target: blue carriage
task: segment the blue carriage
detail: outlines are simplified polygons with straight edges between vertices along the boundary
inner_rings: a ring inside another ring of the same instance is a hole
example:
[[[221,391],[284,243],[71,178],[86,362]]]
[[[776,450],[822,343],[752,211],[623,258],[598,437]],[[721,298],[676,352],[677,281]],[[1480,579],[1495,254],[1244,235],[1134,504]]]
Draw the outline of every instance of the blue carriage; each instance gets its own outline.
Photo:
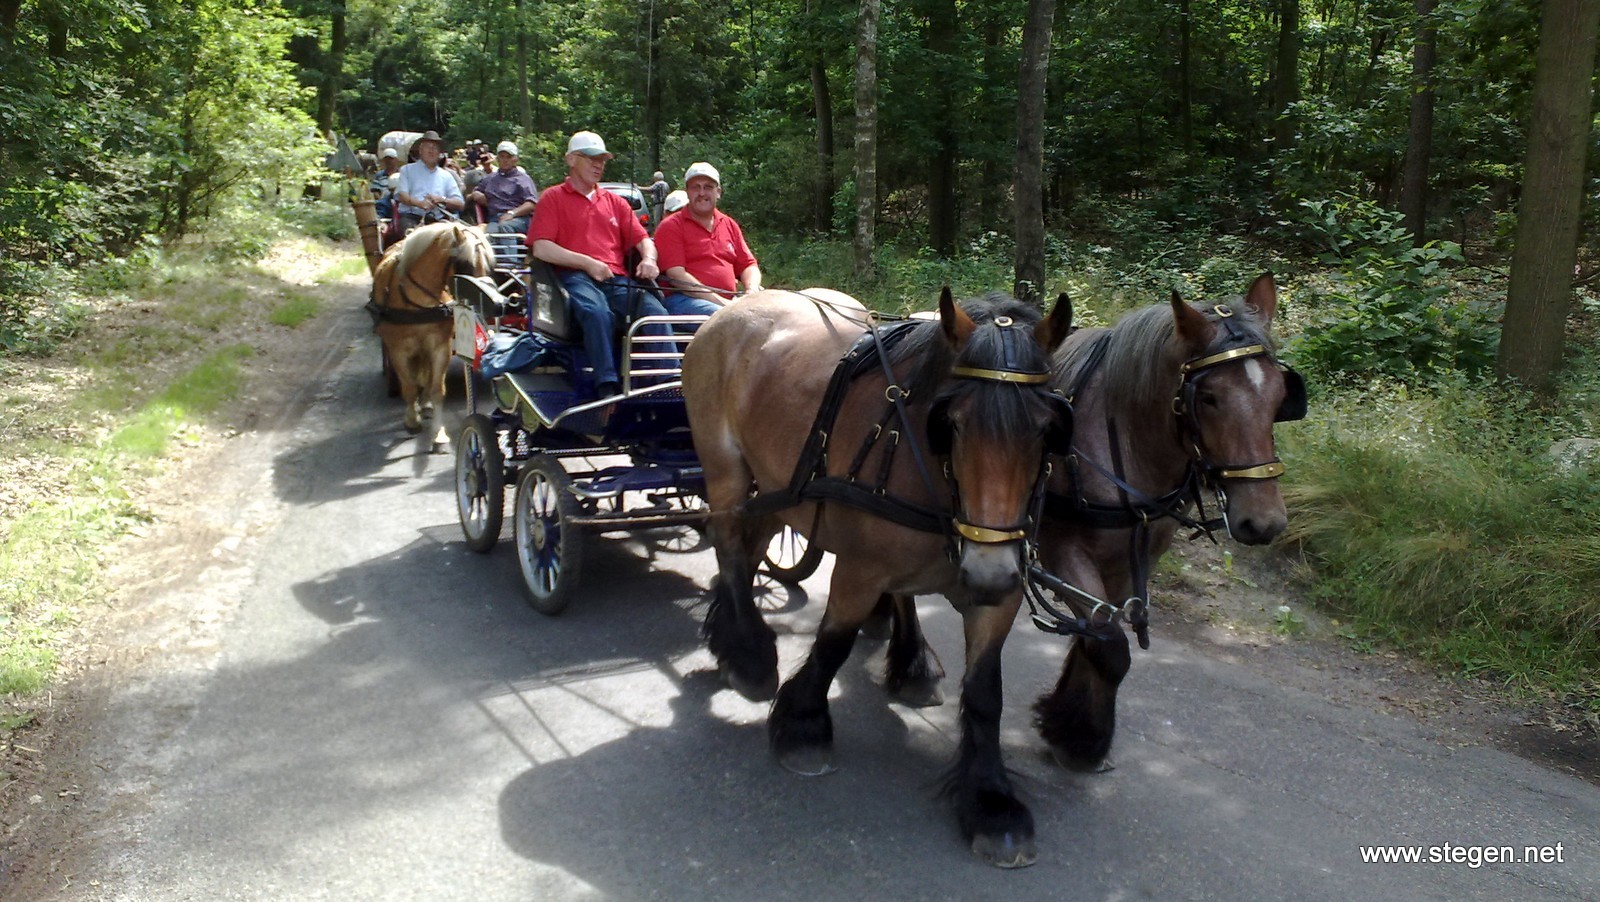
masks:
[[[529,603],[543,614],[557,615],[572,602],[582,574],[585,546],[591,536],[608,532],[703,528],[707,517],[703,477],[689,429],[681,387],[682,354],[702,316],[626,316],[617,335],[622,394],[600,399],[576,326],[568,317],[564,290],[551,267],[525,255],[521,234],[489,235],[495,247],[496,270],[486,277],[458,276],[454,288],[454,354],[465,362],[467,411],[456,445],[455,485],[458,512],[465,541],[472,550],[486,553],[496,545],[503,529],[505,487],[513,485],[512,536]],[[765,570],[784,583],[798,582],[816,569],[821,552],[806,548],[802,538],[788,530],[773,540]]]

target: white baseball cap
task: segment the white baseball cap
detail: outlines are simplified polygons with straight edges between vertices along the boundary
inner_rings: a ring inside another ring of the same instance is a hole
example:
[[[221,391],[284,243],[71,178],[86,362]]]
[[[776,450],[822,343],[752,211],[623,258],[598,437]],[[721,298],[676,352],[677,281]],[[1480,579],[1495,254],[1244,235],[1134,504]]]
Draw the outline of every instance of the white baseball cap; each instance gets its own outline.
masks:
[[[383,148],[381,155],[382,158],[398,158],[399,154],[397,149],[393,147]]]
[[[496,148],[496,153],[508,153],[514,156],[520,156],[518,148],[516,144],[510,141],[501,141]]]
[[[573,134],[569,140],[567,154],[578,153],[591,157],[602,156],[609,159],[615,156],[606,149],[603,139],[597,134],[589,131],[580,131]]]
[[[700,176],[708,177],[720,187],[720,175],[717,169],[707,162],[694,162],[686,171],[684,181],[685,185],[694,178]]]
[[[688,197],[685,191],[681,190],[674,190],[667,195],[664,202],[664,207],[667,212],[674,212],[682,208],[688,204]]]

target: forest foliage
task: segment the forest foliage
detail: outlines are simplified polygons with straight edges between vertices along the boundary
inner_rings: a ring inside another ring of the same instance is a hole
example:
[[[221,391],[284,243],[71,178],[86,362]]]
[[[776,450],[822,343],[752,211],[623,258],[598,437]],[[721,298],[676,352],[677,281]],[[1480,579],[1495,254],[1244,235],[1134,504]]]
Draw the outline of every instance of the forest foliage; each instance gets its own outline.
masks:
[[[618,156],[607,175],[644,181],[659,167],[675,182],[690,161],[713,160],[725,178],[724,207],[768,243],[769,282],[795,278],[867,293],[980,274],[995,288],[1012,249],[1019,73],[1030,0],[906,0],[883,4],[877,40],[876,282],[861,282],[840,247],[854,231],[856,4],[837,0],[236,0],[0,0],[0,351],[45,351],[72,328],[69,284],[79,264],[150,254],[155,246],[223,225],[240,236],[274,199],[297,199],[328,148],[320,126],[367,150],[386,131],[438,129],[450,142],[515,140],[541,186],[561,178],[561,142],[576,128],[598,130]],[[1527,156],[1542,13],[1558,6],[1590,10],[1597,0],[1059,0],[1055,7],[1042,124],[1047,295],[1067,287],[1154,300],[1168,287],[1234,294],[1260,269],[1274,268],[1288,291],[1289,357],[1308,374],[1328,416],[1287,441],[1308,475],[1300,487],[1308,549],[1356,545],[1319,529],[1378,520],[1372,509],[1332,508],[1358,496],[1377,506],[1404,495],[1375,484],[1359,492],[1326,491],[1353,461],[1371,473],[1438,467],[1500,472],[1539,443],[1597,431],[1592,299],[1579,291],[1561,418],[1519,418],[1516,440],[1494,447],[1440,440],[1475,405],[1520,409],[1518,397],[1484,393],[1496,359]],[[1575,286],[1595,283],[1600,181],[1592,107]],[[1581,478],[1510,467],[1521,488],[1499,495],[1539,504]],[[1431,445],[1390,441],[1416,402],[1443,411]],[[1400,580],[1388,599],[1404,603],[1406,566],[1384,566],[1384,550],[1364,544],[1362,561],[1337,564]],[[1600,663],[1600,645],[1564,647],[1563,667]],[[1530,522],[1506,516],[1504,541],[1528,545]],[[1451,591],[1497,593],[1498,581],[1465,579]],[[1593,631],[1600,604],[1566,609]],[[1462,479],[1455,490],[1468,511],[1475,482]],[[1577,602],[1584,593],[1562,584],[1547,594]]]

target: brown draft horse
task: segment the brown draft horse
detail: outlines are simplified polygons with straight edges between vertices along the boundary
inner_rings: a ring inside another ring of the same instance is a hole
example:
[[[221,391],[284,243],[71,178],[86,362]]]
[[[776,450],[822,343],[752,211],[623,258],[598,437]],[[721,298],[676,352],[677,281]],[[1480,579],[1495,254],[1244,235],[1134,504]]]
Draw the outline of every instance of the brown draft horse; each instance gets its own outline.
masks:
[[[939,321],[909,324],[900,341],[831,395],[835,364],[874,345],[860,304],[835,292],[762,291],[720,311],[702,326],[684,356],[684,395],[697,450],[705,475],[718,570],[703,631],[729,685],[751,699],[775,698],[769,717],[769,740],[781,765],[814,776],[832,770],[828,689],[866,619],[884,595],[945,594],[962,613],[966,642],[959,754],[946,785],[974,853],[999,867],[1025,866],[1035,859],[1032,816],[1013,791],[999,748],[1001,648],[1021,603],[1026,548],[1049,449],[1064,451],[1071,432],[1070,411],[1045,389],[1050,353],[1070,331],[1071,310],[1064,297],[1047,319],[1036,308],[998,293],[956,305],[947,289],[941,297]],[[778,688],[775,635],[762,620],[752,596],[753,570],[780,524],[787,524],[836,557],[827,606],[806,664]],[[761,513],[760,498],[792,490],[832,397],[838,406],[808,485],[836,491],[821,495],[803,491],[770,513]],[[918,629],[900,638],[916,686],[905,688],[914,701],[937,683],[938,667]],[[928,514],[929,528],[907,525],[917,519],[849,498],[850,492],[903,501]],[[895,397],[904,401],[904,420],[894,418]]]
[[[1076,416],[1071,452],[1059,460],[1049,483],[1039,535],[1039,558],[1046,571],[1078,591],[1057,594],[1075,617],[1073,639],[1056,686],[1035,703],[1035,726],[1061,765],[1082,770],[1105,770],[1114,732],[1117,689],[1132,663],[1122,617],[1142,629],[1149,568],[1169,548],[1179,527],[1222,528],[1243,544],[1267,544],[1285,528],[1288,518],[1276,479],[1284,470],[1276,455],[1272,426],[1305,415],[1304,385],[1297,374],[1275,361],[1271,325],[1277,309],[1276,287],[1270,273],[1256,279],[1241,302],[1196,309],[1178,298],[1131,313],[1113,328],[1076,331],[1057,354],[1051,383],[1071,399]],[[917,651],[902,636],[916,633],[915,607],[895,598],[890,659]],[[1206,491],[1214,493],[1221,509],[1220,521],[1190,516]],[[1044,626],[1062,626],[1047,615]]]
[[[404,425],[410,433],[419,433],[423,417],[432,417],[444,394],[444,382],[451,354],[452,324],[448,306],[450,282],[456,273],[485,276],[493,265],[493,249],[482,233],[458,222],[444,222],[418,227],[387,252],[374,272],[372,299],[378,321],[376,329],[397,379],[405,406]],[[432,450],[441,452],[448,444],[448,435],[442,423],[437,423]]]

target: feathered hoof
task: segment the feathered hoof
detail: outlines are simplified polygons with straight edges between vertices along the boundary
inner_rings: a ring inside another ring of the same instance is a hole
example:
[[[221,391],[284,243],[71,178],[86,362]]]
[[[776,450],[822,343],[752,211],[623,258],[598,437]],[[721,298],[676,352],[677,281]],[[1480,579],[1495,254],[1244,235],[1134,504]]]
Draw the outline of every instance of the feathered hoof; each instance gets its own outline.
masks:
[[[800,776],[811,777],[823,776],[835,772],[836,768],[833,763],[832,748],[825,746],[805,746],[776,753],[779,764],[785,769]]]
[[[1037,849],[1032,836],[1021,836],[1012,832],[998,834],[975,834],[971,843],[971,851],[980,859],[993,866],[1005,869],[1013,869],[1031,866],[1037,862]]]
[[[776,670],[760,680],[752,680],[740,674],[725,661],[719,664],[719,674],[724,683],[748,700],[758,702],[770,701],[776,696],[779,682]]]
[[[938,678],[922,680],[911,680],[890,689],[890,696],[893,701],[911,708],[926,708],[942,706],[945,701]]]

